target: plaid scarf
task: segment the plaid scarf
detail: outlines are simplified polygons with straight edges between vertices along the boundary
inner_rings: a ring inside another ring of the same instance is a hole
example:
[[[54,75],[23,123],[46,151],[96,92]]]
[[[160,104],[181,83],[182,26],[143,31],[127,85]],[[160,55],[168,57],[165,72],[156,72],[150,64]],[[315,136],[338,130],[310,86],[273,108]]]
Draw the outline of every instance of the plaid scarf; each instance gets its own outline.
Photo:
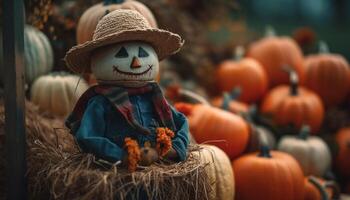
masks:
[[[78,129],[89,100],[93,97],[97,95],[102,95],[108,99],[113,106],[117,112],[121,113],[130,126],[141,133],[145,134],[149,134],[150,130],[140,125],[134,117],[133,114],[133,107],[129,99],[129,95],[134,95],[143,94],[148,92],[152,92],[152,99],[155,110],[159,118],[161,125],[170,129],[176,132],[176,128],[173,119],[170,107],[163,95],[161,90],[157,83],[150,83],[145,86],[137,88],[129,88],[107,85],[98,85],[90,87],[80,98],[76,104],[72,112],[68,117],[65,124],[71,131],[74,134]]]

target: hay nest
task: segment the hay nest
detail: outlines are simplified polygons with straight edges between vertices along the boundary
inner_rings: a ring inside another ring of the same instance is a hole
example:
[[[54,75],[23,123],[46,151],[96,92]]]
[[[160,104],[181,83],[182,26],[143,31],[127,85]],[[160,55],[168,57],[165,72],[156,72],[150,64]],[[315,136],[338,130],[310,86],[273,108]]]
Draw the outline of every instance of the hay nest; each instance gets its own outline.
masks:
[[[32,199],[38,199],[124,199],[208,199],[212,183],[208,182],[208,175],[205,170],[207,164],[200,162],[200,156],[190,153],[186,162],[174,163],[168,163],[162,161],[149,167],[140,167],[135,173],[130,173],[120,164],[110,165],[99,161],[93,155],[83,153],[80,151],[73,138],[63,126],[62,120],[45,118],[39,115],[36,108],[30,103],[26,103],[26,110],[27,151],[28,173],[28,192]],[[0,138],[3,137],[4,117],[3,105],[0,109]],[[0,161],[0,178],[4,172],[4,162]],[[196,145],[191,145],[190,152],[197,151],[200,147]],[[5,184],[4,180],[0,179],[0,188],[4,189]],[[0,155],[3,154],[3,146],[0,140]]]

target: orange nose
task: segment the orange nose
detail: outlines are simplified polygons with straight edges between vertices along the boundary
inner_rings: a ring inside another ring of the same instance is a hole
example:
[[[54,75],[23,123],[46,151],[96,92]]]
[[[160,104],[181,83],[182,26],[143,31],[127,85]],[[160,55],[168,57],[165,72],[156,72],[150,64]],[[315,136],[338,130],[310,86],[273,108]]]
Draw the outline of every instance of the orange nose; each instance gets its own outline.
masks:
[[[139,59],[137,57],[133,57],[133,59],[130,67],[133,69],[138,68],[142,67],[141,66]]]

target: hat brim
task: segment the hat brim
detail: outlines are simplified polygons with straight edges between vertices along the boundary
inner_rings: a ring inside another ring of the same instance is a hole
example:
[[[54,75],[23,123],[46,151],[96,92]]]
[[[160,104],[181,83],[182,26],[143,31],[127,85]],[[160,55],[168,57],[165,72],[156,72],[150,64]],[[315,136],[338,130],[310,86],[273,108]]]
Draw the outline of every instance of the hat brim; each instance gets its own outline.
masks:
[[[89,41],[79,45],[73,47],[66,53],[65,60],[69,68],[73,71],[77,73],[87,73],[91,72],[90,65],[91,54],[95,49],[112,44],[131,41],[140,41],[148,43],[154,48],[158,56],[159,60],[161,60],[171,55],[176,53],[180,49],[183,43],[180,36],[165,30],[159,29],[144,29],[140,30],[130,30],[116,33],[112,34],[106,36],[95,40]]]

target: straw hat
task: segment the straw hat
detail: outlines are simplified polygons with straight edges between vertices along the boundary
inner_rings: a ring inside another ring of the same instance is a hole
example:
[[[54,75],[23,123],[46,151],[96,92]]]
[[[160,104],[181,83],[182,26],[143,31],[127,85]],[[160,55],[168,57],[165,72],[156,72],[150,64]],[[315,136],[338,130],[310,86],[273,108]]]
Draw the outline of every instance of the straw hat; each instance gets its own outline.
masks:
[[[69,68],[76,73],[81,73],[90,72],[90,60],[91,54],[95,49],[112,44],[130,41],[140,41],[148,43],[153,46],[160,60],[179,51],[183,43],[180,36],[165,30],[154,28],[153,29],[144,17],[136,11],[123,9],[116,10],[103,17],[99,22],[94,33],[92,41],[89,41],[71,48],[67,53],[65,57],[65,60]]]

